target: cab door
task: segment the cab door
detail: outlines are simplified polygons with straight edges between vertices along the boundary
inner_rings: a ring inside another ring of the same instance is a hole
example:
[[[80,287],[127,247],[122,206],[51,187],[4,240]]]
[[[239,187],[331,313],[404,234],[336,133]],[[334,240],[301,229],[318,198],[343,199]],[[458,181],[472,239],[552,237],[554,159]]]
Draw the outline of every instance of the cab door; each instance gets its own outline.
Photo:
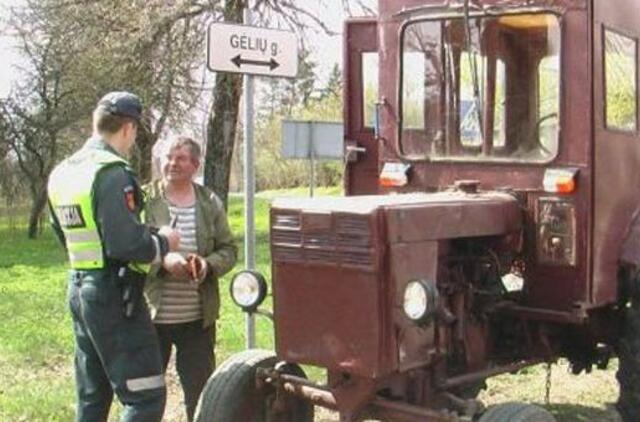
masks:
[[[640,208],[640,116],[638,104],[640,21],[640,0],[618,0],[614,6],[609,0],[594,0],[593,38],[594,52],[594,154],[595,176],[594,180],[593,271],[592,302],[597,305],[616,302],[618,290],[616,279],[619,254],[629,253],[636,257],[640,250],[621,250],[622,240],[629,229],[629,224],[636,209]]]
[[[376,103],[378,99],[378,50],[377,45],[378,37],[376,20],[369,18],[365,19],[353,19],[346,22],[344,30],[344,110],[345,166],[344,187],[346,195],[355,195],[374,194],[378,192],[378,145],[374,130],[376,118]]]

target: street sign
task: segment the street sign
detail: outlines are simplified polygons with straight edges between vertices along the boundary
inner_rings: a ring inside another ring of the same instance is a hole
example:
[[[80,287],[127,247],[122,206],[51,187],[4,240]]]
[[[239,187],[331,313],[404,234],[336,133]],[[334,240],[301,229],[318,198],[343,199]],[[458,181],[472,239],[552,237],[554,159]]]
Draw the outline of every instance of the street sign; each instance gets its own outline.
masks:
[[[343,135],[344,125],[340,122],[310,121],[282,120],[282,155],[286,158],[311,159],[342,159],[344,155]]]
[[[343,140],[344,132],[344,125],[340,122],[285,120],[282,121],[282,155],[286,158],[297,158],[309,160],[310,190],[310,196],[313,198],[316,181],[316,161],[319,159],[342,159],[344,156],[344,144]]]
[[[212,23],[208,30],[208,39],[207,58],[209,70],[279,77],[296,77],[298,69],[297,37],[293,32],[242,25],[223,23]]]

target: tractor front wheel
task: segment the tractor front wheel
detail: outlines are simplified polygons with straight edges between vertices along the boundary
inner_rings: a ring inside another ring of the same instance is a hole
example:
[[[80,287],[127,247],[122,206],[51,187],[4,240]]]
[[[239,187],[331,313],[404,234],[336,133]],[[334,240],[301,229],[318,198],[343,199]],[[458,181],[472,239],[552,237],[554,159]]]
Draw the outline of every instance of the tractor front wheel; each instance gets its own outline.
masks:
[[[271,352],[260,350],[247,350],[233,356],[218,367],[205,386],[201,395],[196,412],[195,418],[196,422],[312,422],[314,418],[314,412],[313,405],[296,397],[288,396],[280,399],[280,406],[274,406],[276,398],[276,391],[274,387],[266,383],[256,383],[256,373],[259,368],[273,368],[277,362],[276,356]],[[298,365],[288,364],[284,367],[286,373],[302,377],[306,376]]]

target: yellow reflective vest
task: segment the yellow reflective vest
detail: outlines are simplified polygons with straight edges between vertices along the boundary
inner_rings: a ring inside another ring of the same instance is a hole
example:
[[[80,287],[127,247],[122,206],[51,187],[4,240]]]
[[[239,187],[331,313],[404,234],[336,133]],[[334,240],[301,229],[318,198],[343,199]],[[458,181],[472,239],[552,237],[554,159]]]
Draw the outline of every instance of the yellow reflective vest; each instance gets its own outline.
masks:
[[[93,211],[92,193],[95,180],[100,170],[112,165],[119,164],[129,167],[128,162],[116,154],[106,150],[83,148],[60,163],[51,173],[48,186],[48,192],[52,208],[64,234],[71,268],[79,270],[100,269],[105,267],[103,247]]]

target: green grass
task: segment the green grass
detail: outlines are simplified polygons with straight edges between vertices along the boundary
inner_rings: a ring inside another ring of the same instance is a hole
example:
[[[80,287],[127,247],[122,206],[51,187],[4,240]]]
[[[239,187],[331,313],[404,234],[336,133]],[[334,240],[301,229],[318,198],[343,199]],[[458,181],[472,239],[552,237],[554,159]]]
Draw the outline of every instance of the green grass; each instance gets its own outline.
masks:
[[[0,228],[0,318],[3,322],[0,326],[0,420],[14,421],[21,420],[71,421],[73,415],[74,391],[70,362],[73,351],[73,339],[70,327],[70,318],[66,308],[65,255],[50,231],[46,230],[40,240],[27,241],[24,227],[16,229]]]

